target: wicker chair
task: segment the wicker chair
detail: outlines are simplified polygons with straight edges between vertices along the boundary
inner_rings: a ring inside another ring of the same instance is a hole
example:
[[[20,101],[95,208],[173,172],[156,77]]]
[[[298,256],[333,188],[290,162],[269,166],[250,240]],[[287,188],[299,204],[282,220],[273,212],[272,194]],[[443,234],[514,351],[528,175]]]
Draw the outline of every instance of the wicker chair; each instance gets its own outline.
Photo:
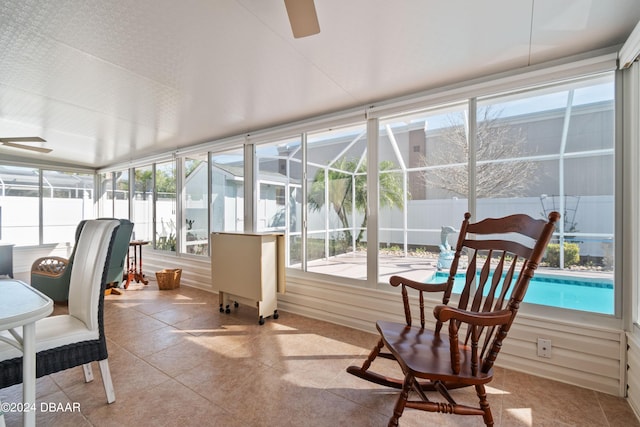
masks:
[[[42,257],[35,260],[32,265],[30,285],[48,296],[55,301],[67,301],[69,290],[69,279],[79,237],[86,220],[83,220],[77,225],[75,233],[75,243],[71,253],[68,259],[55,256]]]
[[[67,301],[69,293],[69,283],[71,268],[74,261],[78,239],[86,220],[82,220],[78,225],[76,229],[75,238],[76,243],[69,258],[50,256],[38,258],[32,265],[31,274],[31,285],[55,301],[61,302]],[[133,228],[133,223],[125,219],[119,219],[120,223],[113,249],[106,283],[120,283],[123,279],[123,273],[125,260]],[[111,220],[114,218],[97,218],[100,220]]]
[[[103,324],[103,315],[104,293],[114,240],[121,223],[117,220],[89,220],[84,224],[78,240],[75,258],[70,274],[68,314],[48,317],[36,322],[36,378],[77,366],[83,366],[86,382],[92,381],[93,377],[90,362],[98,361],[100,367],[108,403],[115,401],[115,393],[112,385],[108,362],[108,356]],[[0,389],[22,382],[22,352],[0,339]]]

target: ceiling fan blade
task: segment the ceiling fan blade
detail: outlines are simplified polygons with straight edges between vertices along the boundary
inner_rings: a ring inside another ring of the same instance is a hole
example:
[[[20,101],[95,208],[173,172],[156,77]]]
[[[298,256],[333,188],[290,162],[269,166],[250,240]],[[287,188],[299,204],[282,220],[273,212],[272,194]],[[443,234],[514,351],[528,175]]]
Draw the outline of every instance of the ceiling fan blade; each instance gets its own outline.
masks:
[[[42,138],[33,136],[35,137],[10,137],[0,138],[0,142],[4,143],[7,142],[45,142],[47,141]]]
[[[1,139],[0,140],[1,144],[9,147],[28,150],[43,153],[48,153],[52,151],[52,149],[48,148],[41,147],[31,146],[20,144],[5,141]]]
[[[285,5],[291,26],[294,38],[300,38],[305,37],[319,33],[320,29],[314,2],[314,0],[284,0]]]

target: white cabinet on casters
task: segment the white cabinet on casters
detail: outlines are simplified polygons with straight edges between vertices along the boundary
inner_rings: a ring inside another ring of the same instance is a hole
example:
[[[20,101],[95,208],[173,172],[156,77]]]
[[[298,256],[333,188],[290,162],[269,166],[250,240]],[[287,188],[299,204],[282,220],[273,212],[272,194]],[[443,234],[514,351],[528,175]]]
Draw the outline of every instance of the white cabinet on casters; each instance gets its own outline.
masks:
[[[232,302],[236,308],[239,303],[258,306],[259,324],[263,325],[266,317],[278,318],[277,305],[277,292],[284,292],[284,235],[271,233],[231,233],[213,232],[211,236],[211,269],[213,289],[219,293],[220,312],[230,313]]]

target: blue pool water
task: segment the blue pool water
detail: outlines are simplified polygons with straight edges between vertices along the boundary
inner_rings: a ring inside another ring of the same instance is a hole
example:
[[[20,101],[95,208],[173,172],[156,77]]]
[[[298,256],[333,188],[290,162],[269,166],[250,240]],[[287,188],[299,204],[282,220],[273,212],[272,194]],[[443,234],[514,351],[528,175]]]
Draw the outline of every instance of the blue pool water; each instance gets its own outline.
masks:
[[[524,301],[530,303],[612,315],[614,314],[614,290],[613,281],[603,278],[579,278],[563,276],[553,276],[541,274],[536,274],[530,283]],[[458,274],[454,283],[454,293],[460,293],[464,285],[464,274]],[[432,283],[445,281],[448,276],[447,272],[436,272],[427,282]]]

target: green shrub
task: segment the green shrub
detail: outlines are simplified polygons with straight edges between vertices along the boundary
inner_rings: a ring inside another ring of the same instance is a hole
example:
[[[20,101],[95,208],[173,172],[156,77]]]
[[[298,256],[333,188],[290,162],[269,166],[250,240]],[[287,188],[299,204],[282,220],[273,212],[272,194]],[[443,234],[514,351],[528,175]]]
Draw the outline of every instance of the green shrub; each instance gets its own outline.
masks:
[[[427,250],[423,247],[416,247],[414,250],[414,254],[418,256],[423,256],[427,254]]]
[[[567,267],[580,264],[579,244],[575,243],[564,242],[564,266]],[[560,267],[560,247],[559,243],[552,243],[548,245],[544,261],[546,261],[550,267]]]

